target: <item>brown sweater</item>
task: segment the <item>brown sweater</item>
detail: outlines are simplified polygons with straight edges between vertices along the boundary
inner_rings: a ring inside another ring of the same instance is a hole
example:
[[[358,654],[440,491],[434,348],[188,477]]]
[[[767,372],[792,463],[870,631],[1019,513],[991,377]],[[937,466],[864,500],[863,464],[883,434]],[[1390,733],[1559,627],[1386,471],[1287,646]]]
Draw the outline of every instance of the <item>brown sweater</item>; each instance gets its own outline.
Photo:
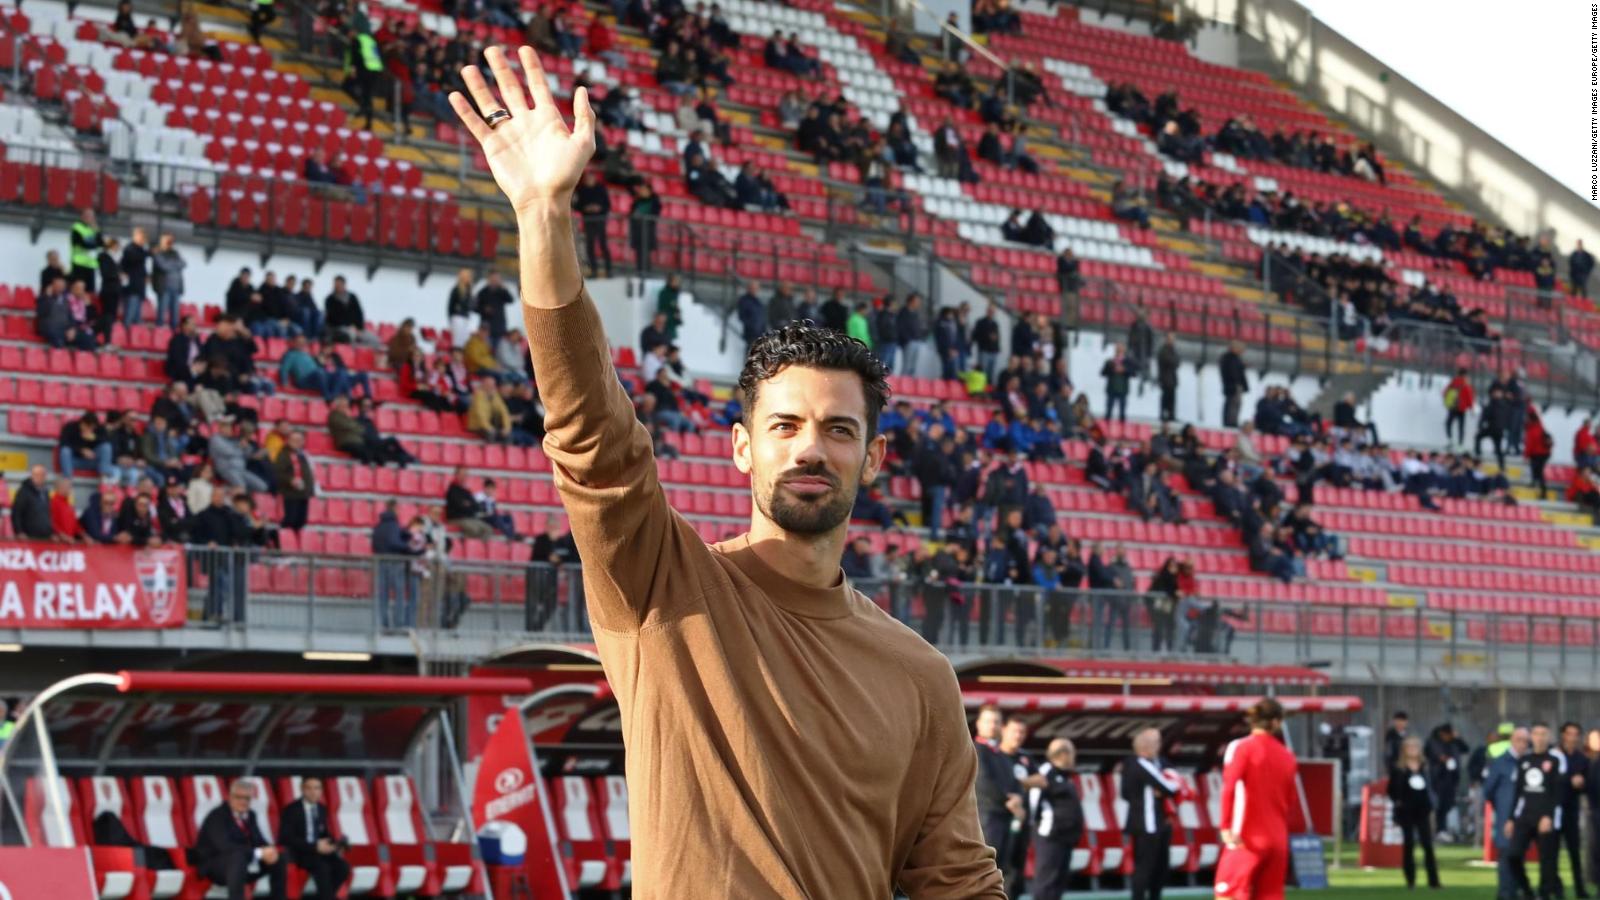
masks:
[[[587,294],[559,309],[524,308],[526,329],[547,412],[545,444],[582,558],[588,608],[604,670],[619,702],[629,784],[634,895],[637,900],[804,898],[811,900],[889,900],[896,885],[912,898],[1005,898],[993,853],[982,841],[974,800],[976,758],[952,667],[946,658],[851,587],[841,573],[838,587],[821,591],[792,583],[761,562],[744,537],[709,547],[665,501],[648,438],[614,372],[598,313]]]

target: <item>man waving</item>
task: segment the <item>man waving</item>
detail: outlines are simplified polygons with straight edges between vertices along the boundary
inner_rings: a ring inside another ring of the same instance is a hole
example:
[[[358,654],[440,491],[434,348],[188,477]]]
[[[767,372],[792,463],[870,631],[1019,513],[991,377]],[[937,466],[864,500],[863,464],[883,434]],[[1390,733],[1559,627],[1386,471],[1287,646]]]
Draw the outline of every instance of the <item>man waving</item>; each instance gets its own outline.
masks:
[[[897,887],[913,898],[1002,898],[999,871],[980,834],[973,796],[976,759],[953,670],[944,657],[852,588],[839,567],[857,488],[875,480],[887,445],[876,424],[887,393],[884,367],[859,341],[802,324],[781,328],[754,341],[738,384],[744,417],[732,427],[732,461],[751,478],[754,503],[749,534],[709,547],[666,502],[647,434],[613,371],[599,316],[583,285],[573,239],[572,194],[593,151],[594,117],[585,88],[576,90],[570,130],[557,109],[536,54],[526,46],[518,52],[526,88],[499,47],[485,53],[500,99],[475,66],[462,70],[473,102],[456,92],[450,102],[483,149],[493,175],[515,210],[519,230],[523,319],[546,410],[546,447],[579,552],[595,641],[621,710],[630,794],[635,898],[890,898]]]

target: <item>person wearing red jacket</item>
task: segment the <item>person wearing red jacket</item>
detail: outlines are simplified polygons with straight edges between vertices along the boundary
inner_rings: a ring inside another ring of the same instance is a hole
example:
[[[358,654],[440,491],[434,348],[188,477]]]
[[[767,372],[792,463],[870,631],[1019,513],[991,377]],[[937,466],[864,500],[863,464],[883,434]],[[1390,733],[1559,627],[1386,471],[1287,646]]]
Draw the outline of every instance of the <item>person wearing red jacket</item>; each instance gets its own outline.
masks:
[[[1524,450],[1529,461],[1533,483],[1539,488],[1541,500],[1548,499],[1548,490],[1545,478],[1545,469],[1554,447],[1553,439],[1543,425],[1537,405],[1529,402],[1525,414],[1524,437]]]
[[[75,508],[72,495],[73,480],[69,477],[62,477],[57,480],[56,489],[50,500],[50,517],[55,540],[70,543],[76,543],[84,540],[84,533]]]
[[[1279,702],[1266,697],[1247,710],[1246,719],[1252,730],[1248,736],[1230,743],[1225,753],[1221,804],[1223,853],[1218,865],[1214,891],[1218,900],[1279,900],[1283,897],[1289,859],[1289,826],[1290,802],[1297,794],[1297,764],[1293,753],[1284,745],[1280,736],[1284,712]]]
[[[1590,468],[1600,461],[1600,442],[1595,435],[1591,419],[1586,418],[1581,424],[1574,436],[1573,457],[1575,465],[1579,468]]]
[[[1464,443],[1466,414],[1475,406],[1475,394],[1467,375],[1467,369],[1463,367],[1458,369],[1456,376],[1448,383],[1443,395],[1447,411],[1446,432],[1447,440],[1451,435],[1452,426],[1456,432],[1455,443]]]

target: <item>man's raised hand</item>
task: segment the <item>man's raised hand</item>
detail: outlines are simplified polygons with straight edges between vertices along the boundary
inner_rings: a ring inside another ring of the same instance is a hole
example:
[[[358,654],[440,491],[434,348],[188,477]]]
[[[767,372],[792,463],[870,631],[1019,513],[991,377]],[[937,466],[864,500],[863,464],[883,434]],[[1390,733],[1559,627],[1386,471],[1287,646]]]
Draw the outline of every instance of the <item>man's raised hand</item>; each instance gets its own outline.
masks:
[[[566,207],[594,150],[594,116],[585,87],[578,87],[573,98],[574,122],[570,130],[557,108],[536,52],[526,45],[518,50],[527,90],[512,70],[503,48],[490,46],[484,54],[501,96],[498,102],[478,66],[463,67],[462,76],[482,116],[460,92],[452,92],[448,99],[465,127],[479,141],[496,182],[519,214],[543,204]],[[492,129],[483,117],[502,107],[511,114]]]

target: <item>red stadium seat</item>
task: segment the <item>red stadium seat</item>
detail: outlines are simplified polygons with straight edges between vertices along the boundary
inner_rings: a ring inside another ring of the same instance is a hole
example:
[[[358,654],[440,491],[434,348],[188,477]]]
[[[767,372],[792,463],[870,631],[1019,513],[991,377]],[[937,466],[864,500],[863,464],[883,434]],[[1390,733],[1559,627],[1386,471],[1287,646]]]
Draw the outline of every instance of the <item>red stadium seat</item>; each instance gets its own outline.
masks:
[[[617,891],[621,882],[621,869],[607,852],[600,814],[600,804],[589,780],[579,776],[560,776],[549,780],[550,794],[554,801],[554,814],[564,851],[569,850],[571,855],[565,859],[569,880],[579,890],[597,888]]]
[[[474,861],[472,844],[433,841],[428,833],[414,786],[407,775],[380,775],[373,781],[377,803],[376,813],[382,839],[389,850],[391,861],[397,865],[409,858],[420,860],[427,868],[427,876],[421,893],[428,896],[459,893],[481,882],[480,866]]]
[[[60,814],[54,815],[46,795],[46,783],[41,776],[28,778],[24,792],[24,823],[33,846],[60,848],[88,846],[84,838],[90,833],[84,821],[80,804],[66,779],[58,776],[52,783]],[[135,865],[133,847],[92,847],[91,852],[97,882],[98,896],[103,900],[117,900],[134,895],[140,884],[140,874]]]

